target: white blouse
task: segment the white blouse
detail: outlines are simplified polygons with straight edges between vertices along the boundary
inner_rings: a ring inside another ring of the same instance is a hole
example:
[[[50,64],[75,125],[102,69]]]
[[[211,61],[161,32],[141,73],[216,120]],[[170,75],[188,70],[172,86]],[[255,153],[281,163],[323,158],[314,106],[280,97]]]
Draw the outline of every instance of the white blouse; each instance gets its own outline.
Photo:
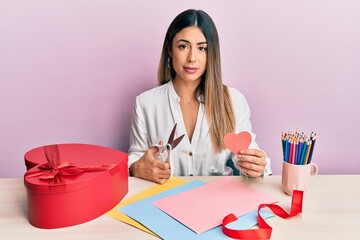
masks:
[[[237,168],[237,157],[227,149],[217,154],[213,149],[210,140],[208,123],[205,114],[204,104],[200,102],[196,125],[191,142],[188,138],[180,107],[180,98],[175,91],[171,80],[168,83],[154,88],[140,94],[136,99],[132,115],[130,137],[129,160],[129,166],[141,157],[152,145],[158,144],[161,139],[165,144],[176,122],[177,124],[175,138],[185,133],[185,135],[181,142],[172,152],[172,174],[175,176],[198,176],[209,175],[214,172],[221,173],[225,172],[225,167],[227,159],[232,159]],[[237,90],[233,88],[228,88],[233,102],[236,119],[236,133],[243,131],[248,131],[252,136],[252,141],[249,148],[258,148],[252,128],[250,120],[250,109],[244,96]],[[270,164],[270,159],[267,157],[267,164],[264,175],[271,175]]]

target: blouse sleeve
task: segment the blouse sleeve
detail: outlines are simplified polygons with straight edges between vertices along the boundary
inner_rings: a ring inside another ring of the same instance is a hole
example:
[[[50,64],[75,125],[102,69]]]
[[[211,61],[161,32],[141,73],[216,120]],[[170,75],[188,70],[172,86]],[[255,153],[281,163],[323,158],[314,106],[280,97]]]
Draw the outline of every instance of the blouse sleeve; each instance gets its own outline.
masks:
[[[136,100],[133,109],[131,118],[130,137],[130,147],[128,153],[129,153],[128,158],[128,162],[129,166],[143,156],[143,155],[148,149],[149,148],[147,138],[148,140],[148,134],[147,130],[144,116],[139,99],[137,95]]]
[[[250,119],[250,115],[251,115],[249,106],[246,99],[242,93],[241,93],[237,90],[233,88],[229,88],[229,91],[232,99],[234,111],[235,112],[236,128],[235,132],[237,133],[243,131],[247,131],[251,134],[252,138],[252,141],[249,147],[250,148],[254,148],[259,149],[259,147],[256,141],[256,134],[252,131],[252,127]],[[272,173],[270,166],[270,161],[271,163],[269,156],[265,159],[267,160],[267,164],[265,168],[264,175],[271,175]],[[233,161],[235,166],[237,167],[237,159],[235,155],[232,158]]]

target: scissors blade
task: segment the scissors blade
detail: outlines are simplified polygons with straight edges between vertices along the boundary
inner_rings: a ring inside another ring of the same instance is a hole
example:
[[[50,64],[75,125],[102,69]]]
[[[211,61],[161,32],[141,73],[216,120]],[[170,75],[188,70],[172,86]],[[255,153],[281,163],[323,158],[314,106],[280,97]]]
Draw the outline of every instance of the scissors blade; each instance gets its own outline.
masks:
[[[172,149],[174,149],[181,141],[185,135],[184,133],[183,135],[182,135],[173,141],[172,145]]]
[[[167,143],[171,145],[173,145],[174,138],[177,125],[177,123],[175,123],[175,124],[170,135]]]

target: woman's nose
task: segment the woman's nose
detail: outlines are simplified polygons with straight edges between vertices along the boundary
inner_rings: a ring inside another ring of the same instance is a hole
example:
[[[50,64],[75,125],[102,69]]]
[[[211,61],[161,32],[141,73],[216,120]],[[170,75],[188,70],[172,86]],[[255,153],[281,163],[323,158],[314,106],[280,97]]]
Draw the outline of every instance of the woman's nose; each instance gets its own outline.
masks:
[[[196,51],[197,50],[194,49],[190,50],[188,58],[188,62],[195,62],[196,60]]]

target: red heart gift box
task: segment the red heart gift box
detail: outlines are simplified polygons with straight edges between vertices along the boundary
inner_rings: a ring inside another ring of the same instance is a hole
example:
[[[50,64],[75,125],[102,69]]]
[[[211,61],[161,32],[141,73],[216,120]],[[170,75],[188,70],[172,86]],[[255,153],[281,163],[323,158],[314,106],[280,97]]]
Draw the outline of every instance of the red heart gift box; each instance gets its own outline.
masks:
[[[46,229],[66,227],[86,222],[91,220],[109,211],[119,203],[128,191],[128,155],[120,151],[110,148],[100,146],[84,144],[59,144],[57,145],[50,145],[36,148],[29,151],[24,156],[26,165],[28,170],[24,176],[24,183],[27,190],[28,213],[29,221],[33,226]]]

